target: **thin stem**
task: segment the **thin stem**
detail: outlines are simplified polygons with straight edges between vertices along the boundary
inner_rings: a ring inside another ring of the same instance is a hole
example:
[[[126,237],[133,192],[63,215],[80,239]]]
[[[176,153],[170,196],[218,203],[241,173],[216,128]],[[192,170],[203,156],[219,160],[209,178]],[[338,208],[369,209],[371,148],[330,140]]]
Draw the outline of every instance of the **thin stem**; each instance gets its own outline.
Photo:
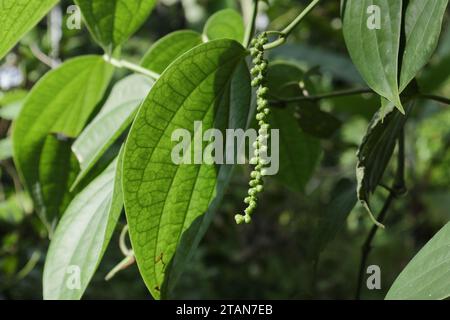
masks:
[[[259,0],[253,0],[252,5],[251,14],[251,18],[246,28],[244,40],[244,45],[246,48],[249,47],[252,38],[253,38],[255,30],[256,19],[257,17]]]
[[[283,45],[286,40],[286,39],[292,32],[300,23],[315,7],[320,1],[321,0],[313,0],[292,22],[280,32],[280,37],[276,40],[264,46],[264,50],[269,50],[277,47]]]
[[[121,232],[119,239],[119,247],[123,255],[127,256],[132,255],[133,255],[133,250],[129,249],[126,244],[126,237],[128,233],[128,229],[129,229],[128,225],[125,225]]]
[[[130,266],[135,263],[135,259],[134,255],[129,255],[131,256],[127,256],[120,262],[105,276],[105,280],[108,281],[112,279],[115,275],[121,271],[126,269]]]
[[[406,193],[405,180],[405,135],[403,128],[398,139],[397,171],[394,183],[392,188],[389,188],[390,192],[377,219],[381,223],[383,222],[394,200],[398,197]],[[372,242],[375,237],[379,227],[375,224],[371,229],[362,247],[362,256],[361,258],[355,299],[358,300],[361,298],[361,293],[367,261],[372,247]]]
[[[293,102],[310,101],[317,101],[325,99],[329,99],[338,97],[342,97],[363,94],[370,93],[374,93],[372,89],[366,88],[360,89],[352,89],[337,91],[329,93],[319,95],[309,96],[302,96],[287,98],[276,98],[270,102],[274,105],[283,105],[287,103]]]
[[[313,0],[297,17],[296,19],[289,24],[286,28],[281,31],[284,35],[286,37],[290,35],[290,34],[305,17],[309,14],[320,1],[321,0]]]
[[[419,98],[427,99],[435,101],[448,105],[450,105],[450,99],[445,97],[435,95],[427,94],[419,94]]]
[[[376,225],[373,225],[362,247],[362,254],[358,276],[357,288],[355,298],[356,300],[360,300],[363,281],[368,257],[372,248],[372,242],[377,232],[380,228]],[[392,203],[395,198],[395,193],[391,192],[385,202],[384,205],[377,218],[377,220],[381,223],[385,220],[386,215],[389,210]]]
[[[120,68],[124,68],[147,76],[155,80],[157,80],[160,76],[160,74],[142,67],[140,66],[124,60],[120,60],[113,58],[112,57],[108,55],[104,55],[104,60],[114,66]]]

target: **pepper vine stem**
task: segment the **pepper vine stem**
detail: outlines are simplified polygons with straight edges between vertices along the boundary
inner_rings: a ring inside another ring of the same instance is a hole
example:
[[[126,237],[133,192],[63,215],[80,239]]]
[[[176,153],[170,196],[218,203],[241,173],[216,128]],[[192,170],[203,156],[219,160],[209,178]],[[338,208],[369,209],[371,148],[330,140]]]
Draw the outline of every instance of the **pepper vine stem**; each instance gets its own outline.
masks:
[[[405,135],[403,128],[398,139],[398,145],[397,168],[395,179],[392,187],[388,188],[384,186],[383,187],[389,190],[389,194],[376,220],[382,224],[395,199],[403,195],[407,192],[405,184]],[[364,280],[364,276],[368,258],[372,248],[372,243],[376,235],[379,228],[377,225],[373,225],[362,247],[362,253],[359,270],[355,298],[356,300],[360,300],[362,287]]]
[[[442,103],[448,105],[450,105],[450,99],[448,98],[443,97],[435,95],[427,94],[419,94],[419,98],[431,100]]]
[[[105,54],[103,57],[105,61],[118,68],[123,68],[142,74],[147,76],[155,80],[157,80],[160,76],[160,74],[142,67],[140,66],[124,60],[120,60],[113,58],[110,56]]]
[[[276,40],[264,46],[264,49],[267,50],[273,49],[280,46],[285,43],[285,42],[287,38],[292,32],[300,23],[318,4],[321,0],[313,0],[292,22],[281,31],[277,32],[279,34],[279,38]],[[272,31],[269,31],[268,34],[273,33]]]
[[[135,263],[135,259],[134,252],[133,250],[128,248],[126,244],[126,237],[128,233],[128,225],[125,225],[121,232],[119,240],[119,246],[122,253],[125,256],[123,260],[122,260],[105,276],[105,280],[108,281],[114,277],[117,273],[127,268],[133,264]]]
[[[322,100],[355,95],[366,94],[376,94],[372,89],[368,88],[361,88],[359,89],[350,89],[337,91],[323,94],[308,96],[302,96],[286,98],[272,97],[272,100],[269,101],[272,106],[277,107],[282,107],[288,103],[306,101],[311,101],[316,102]],[[419,94],[415,97],[422,99],[431,100],[441,103],[445,105],[450,105],[450,99],[445,97],[429,94]]]
[[[318,95],[310,96],[302,96],[286,98],[281,98],[273,97],[273,100],[270,101],[271,104],[275,106],[293,102],[310,101],[316,101],[333,98],[364,94],[368,93],[372,94],[375,92],[371,89],[367,88],[362,88],[360,89],[351,89],[332,92]]]

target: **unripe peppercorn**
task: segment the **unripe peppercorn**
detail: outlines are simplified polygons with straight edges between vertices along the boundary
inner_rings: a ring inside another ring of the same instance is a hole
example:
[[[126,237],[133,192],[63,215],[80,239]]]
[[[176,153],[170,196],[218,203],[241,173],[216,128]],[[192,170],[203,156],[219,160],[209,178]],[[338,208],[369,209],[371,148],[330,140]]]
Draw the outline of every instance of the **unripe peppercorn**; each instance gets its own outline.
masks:
[[[235,218],[236,224],[239,224],[237,225],[244,223],[245,219],[243,215],[239,214],[236,214],[234,218]]]

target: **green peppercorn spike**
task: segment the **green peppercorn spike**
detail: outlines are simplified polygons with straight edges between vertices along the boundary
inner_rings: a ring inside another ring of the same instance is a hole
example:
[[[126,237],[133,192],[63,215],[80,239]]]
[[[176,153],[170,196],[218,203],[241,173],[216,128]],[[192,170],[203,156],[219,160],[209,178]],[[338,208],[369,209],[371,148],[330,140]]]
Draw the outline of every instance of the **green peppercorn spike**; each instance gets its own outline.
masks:
[[[262,178],[266,172],[264,167],[268,164],[267,160],[261,158],[261,154],[268,152],[267,144],[267,140],[270,136],[268,132],[270,125],[266,123],[266,119],[270,112],[267,97],[269,90],[266,86],[266,75],[268,68],[268,62],[264,57],[264,45],[268,43],[267,33],[261,33],[258,37],[254,38],[251,43],[250,53],[253,59],[253,67],[250,72],[253,78],[251,84],[251,86],[256,88],[257,102],[257,113],[255,117],[258,122],[258,133],[257,140],[252,145],[254,149],[254,155],[250,160],[250,164],[255,166],[250,175],[251,177],[249,184],[248,196],[243,200],[247,205],[243,214],[236,214],[235,219],[237,224],[250,223],[252,219],[251,216],[257,205],[257,195],[264,190]]]

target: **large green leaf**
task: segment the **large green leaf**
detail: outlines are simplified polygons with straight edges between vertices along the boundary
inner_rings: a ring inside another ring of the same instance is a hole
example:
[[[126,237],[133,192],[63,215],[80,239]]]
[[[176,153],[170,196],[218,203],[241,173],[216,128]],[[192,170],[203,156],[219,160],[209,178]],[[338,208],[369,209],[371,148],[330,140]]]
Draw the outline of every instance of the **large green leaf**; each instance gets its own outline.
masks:
[[[132,75],[117,83],[114,87],[107,101],[99,113],[80,135],[72,146],[72,150],[76,156],[81,166],[81,171],[75,184],[85,177],[105,152],[118,138],[126,129],[131,123],[139,106],[147,95],[154,82],[147,77],[140,75]]]
[[[280,164],[279,171],[275,177],[279,181],[295,191],[303,191],[307,183],[310,179],[318,163],[322,152],[319,140],[308,135],[303,132],[293,115],[292,111],[288,109],[284,110],[273,109],[269,121],[272,128],[280,130],[279,145],[279,162]]]
[[[189,50],[202,43],[202,36],[198,32],[187,30],[181,30],[169,34],[159,40],[151,47],[142,60],[141,65],[148,69],[161,74],[168,66],[180,56]]]
[[[0,59],[4,57],[20,39],[38,23],[45,15],[59,0],[4,0],[0,2]]]
[[[107,53],[111,54],[113,50],[124,42],[135,32],[139,29],[146,20],[155,5],[156,0],[75,0],[75,3],[79,6],[88,27],[94,37],[103,47]]]
[[[431,56],[437,47],[442,26],[443,19],[448,4],[448,0],[410,0],[406,11],[405,22],[406,44],[401,67],[400,92],[403,91],[420,70],[423,67],[428,63]]]
[[[410,262],[397,278],[387,294],[386,299],[391,300],[438,300],[450,297],[450,279],[449,275],[450,265],[450,223],[447,223],[420,251]]]
[[[43,281],[43,294],[45,300],[72,300],[81,298],[100,262],[110,240],[123,206],[121,172],[122,152],[119,157],[99,176],[73,199],[58,225],[49,247],[44,268]],[[77,286],[78,276],[79,274],[79,288]]]
[[[100,56],[86,56],[67,61],[58,68],[45,75],[34,87],[27,98],[20,114],[14,125],[13,136],[14,158],[28,189],[32,195],[41,217],[50,224],[52,219],[62,213],[60,209],[63,204],[67,189],[75,177],[72,169],[77,167],[76,159],[71,159],[71,138],[75,138],[81,131],[93,110],[102,97],[107,86],[113,69]]]
[[[400,48],[402,19],[402,0],[343,0],[343,30],[347,48],[354,63],[367,83],[373,90],[393,103],[403,112],[403,109],[399,94],[399,86],[398,82],[399,72],[399,65],[398,61]],[[375,29],[369,28],[367,24],[370,18],[368,12],[368,8],[373,5],[378,6],[380,17],[380,29]]]
[[[225,38],[235,40],[239,42],[243,42],[244,38],[245,29],[243,20],[240,14],[236,11],[232,9],[225,9],[216,13],[210,17],[205,25],[203,33],[208,40],[223,39]]]
[[[178,129],[185,129],[194,138],[194,121],[202,121],[203,131],[213,127],[222,129],[233,128],[237,120],[240,127],[244,127],[246,118],[239,115],[243,113],[247,114],[250,102],[249,95],[249,80],[248,71],[233,79],[234,71],[243,69],[243,59],[246,55],[246,50],[237,42],[230,40],[216,40],[198,46],[184,54],[171,65],[156,82],[140,109],[133,125],[126,144],[124,159],[124,173],[123,184],[125,205],[131,240],[140,272],[153,297],[159,298],[164,285],[171,286],[176,280],[192,250],[199,242],[211,218],[211,214],[204,215],[215,199],[220,198],[223,182],[227,180],[215,164],[174,164],[171,156],[172,148],[179,143],[171,141],[171,134]],[[193,144],[189,137],[188,145]],[[177,251],[177,257],[171,261]]]

